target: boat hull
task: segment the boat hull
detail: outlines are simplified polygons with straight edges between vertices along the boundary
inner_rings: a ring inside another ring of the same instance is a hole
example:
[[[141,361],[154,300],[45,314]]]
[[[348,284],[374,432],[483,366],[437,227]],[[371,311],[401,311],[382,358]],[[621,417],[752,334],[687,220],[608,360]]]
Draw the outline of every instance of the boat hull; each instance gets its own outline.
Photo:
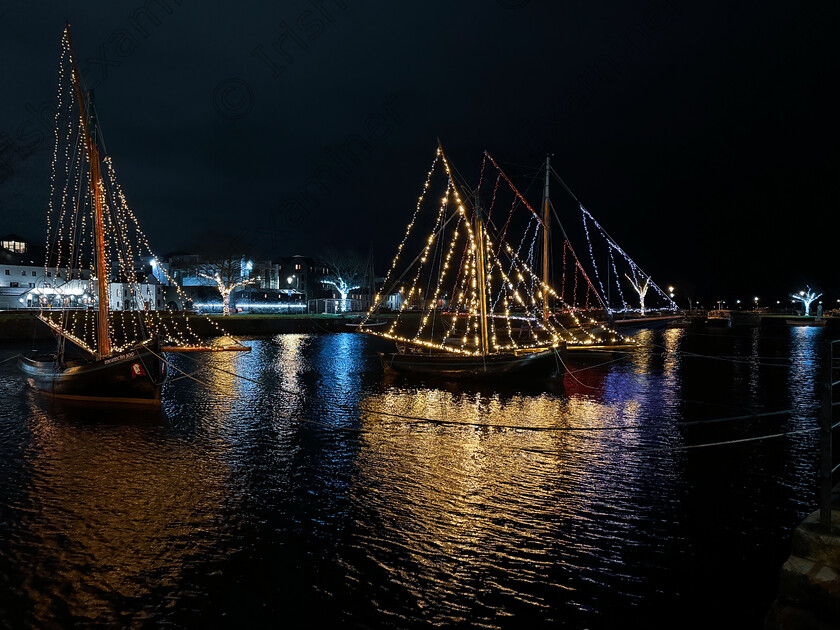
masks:
[[[383,365],[387,369],[409,375],[448,378],[474,378],[532,376],[549,376],[556,372],[563,373],[566,354],[565,346],[552,349],[524,354],[499,354],[480,357],[439,352],[431,353],[380,353]]]
[[[712,327],[725,327],[727,328],[732,326],[732,322],[731,319],[717,318],[706,319],[706,325]]]
[[[165,373],[165,365],[152,350],[144,346],[104,359],[96,360],[69,361],[64,365],[58,364],[54,358],[23,357],[19,358],[19,366],[28,385],[37,391],[61,398],[100,402],[136,404],[159,404],[161,388]]]
[[[642,317],[614,320],[613,325],[616,329],[627,330],[656,330],[667,327],[681,318],[681,315],[670,315],[666,316]]]
[[[785,323],[789,326],[823,326],[826,324],[826,320],[821,318],[803,318],[799,319],[787,319]]]
[[[615,344],[611,345],[574,345],[567,348],[568,358],[573,361],[578,360],[601,360],[606,361],[611,360],[637,350],[639,346],[636,344]]]

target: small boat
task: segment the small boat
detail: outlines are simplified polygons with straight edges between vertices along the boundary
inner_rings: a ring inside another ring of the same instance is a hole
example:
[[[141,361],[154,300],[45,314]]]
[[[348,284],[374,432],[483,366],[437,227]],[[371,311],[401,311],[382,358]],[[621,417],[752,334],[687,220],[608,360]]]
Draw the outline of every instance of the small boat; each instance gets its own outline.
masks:
[[[581,345],[567,346],[567,355],[570,361],[609,361],[633,352],[639,349],[639,344],[635,343],[627,343],[623,344],[617,343],[616,344],[594,345]]]
[[[679,314],[673,314],[669,315],[655,315],[651,316],[647,315],[612,320],[616,329],[629,330],[656,330],[668,327],[681,320],[683,316]]]
[[[715,309],[708,312],[706,319],[706,324],[710,326],[729,327],[732,325],[732,315],[729,310],[721,309]]]
[[[354,330],[362,330],[368,328],[378,328],[386,325],[387,321],[383,319],[377,320],[370,320],[364,317],[359,316],[359,317],[348,318],[344,323],[345,327]]]
[[[798,318],[787,318],[785,321],[788,326],[803,326],[818,327],[825,326],[827,320],[822,317],[800,317]]]
[[[65,360],[60,353],[19,358],[19,365],[26,382],[34,389],[60,398],[115,403],[159,403],[161,388],[166,372],[166,365],[161,359],[159,340],[145,344],[102,360]]]

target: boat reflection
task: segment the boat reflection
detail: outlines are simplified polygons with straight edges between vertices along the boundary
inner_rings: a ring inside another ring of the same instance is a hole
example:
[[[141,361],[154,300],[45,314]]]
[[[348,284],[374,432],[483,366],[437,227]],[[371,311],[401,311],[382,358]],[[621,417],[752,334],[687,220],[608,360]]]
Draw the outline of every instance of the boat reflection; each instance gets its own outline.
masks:
[[[227,467],[203,447],[200,454],[188,440],[164,439],[169,420],[158,411],[70,405],[48,401],[29,391],[27,428],[31,436],[23,459],[29,473],[20,515],[21,533],[9,547],[18,565],[29,567],[21,587],[31,603],[30,627],[64,627],[75,624],[121,626],[129,622],[120,612],[146,600],[165,606],[164,595],[178,589],[191,558],[210,549],[218,535],[219,523],[214,517],[226,501]]]
[[[636,569],[626,556],[632,546],[603,544],[616,536],[637,541],[658,535],[649,528],[643,533],[634,525],[638,490],[669,483],[657,477],[661,460],[627,448],[646,444],[637,424],[643,413],[643,401],[632,396],[605,403],[600,395],[558,396],[544,391],[534,394],[459,383],[423,384],[394,378],[361,402],[361,440],[351,494],[355,512],[353,537],[365,542],[346,563],[350,580],[380,591],[374,597],[387,599],[394,615],[423,613],[424,622],[435,625],[471,624],[497,628],[505,616],[514,615],[526,622],[530,615],[560,614],[568,621],[586,596],[613,588],[621,576],[623,592],[633,594]],[[665,475],[673,474],[668,454]]]

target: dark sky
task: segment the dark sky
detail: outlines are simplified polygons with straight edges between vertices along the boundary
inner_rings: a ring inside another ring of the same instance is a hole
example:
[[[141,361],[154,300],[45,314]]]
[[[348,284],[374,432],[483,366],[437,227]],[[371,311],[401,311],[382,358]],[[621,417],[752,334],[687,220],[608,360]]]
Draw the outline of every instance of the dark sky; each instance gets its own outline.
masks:
[[[838,153],[836,111],[838,9],[836,2],[615,2],[524,0],[405,1],[299,0],[291,2],[141,1],[5,3],[0,6],[0,232],[43,239],[52,137],[48,106],[54,98],[63,21],[72,23],[75,51],[89,87],[94,87],[107,146],[129,200],[157,252],[198,248],[206,237],[236,239],[256,258],[318,253],[326,247],[353,247],[364,256],[372,245],[381,266],[389,261],[409,219],[439,136],[451,160],[467,178],[477,178],[483,149],[490,150],[524,189],[546,155],[579,198],[629,254],[661,285],[673,284],[696,299],[776,299],[808,282],[833,302],[840,297],[836,250]],[[552,196],[565,221],[581,219],[558,185]],[[349,146],[356,159],[335,160]],[[539,204],[538,186],[528,193]],[[154,16],[137,14],[147,6]]]

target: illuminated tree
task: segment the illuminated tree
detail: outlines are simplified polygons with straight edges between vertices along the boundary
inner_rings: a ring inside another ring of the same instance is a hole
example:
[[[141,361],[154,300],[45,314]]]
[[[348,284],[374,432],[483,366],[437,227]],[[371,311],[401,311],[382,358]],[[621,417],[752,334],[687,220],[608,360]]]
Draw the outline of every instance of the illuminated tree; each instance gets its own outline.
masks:
[[[639,296],[640,302],[640,310],[642,315],[646,313],[645,309],[644,300],[649,287],[650,277],[645,278],[643,284],[626,274],[625,275]]]
[[[348,311],[347,297],[350,292],[361,287],[366,271],[366,262],[352,252],[340,252],[330,250],[321,257],[330,272],[322,279],[323,283],[336,289],[340,296],[340,311]]]
[[[822,293],[817,294],[812,291],[810,287],[806,285],[807,291],[800,291],[799,294],[793,294],[791,298],[802,302],[804,307],[804,314],[805,316],[809,315],[810,309],[810,305],[822,295]]]
[[[260,277],[250,278],[252,263],[243,264],[242,257],[230,255],[199,265],[196,271],[198,276],[212,281],[218,289],[222,297],[223,305],[223,315],[227,317],[230,313],[230,295],[237,289],[257,282]]]

